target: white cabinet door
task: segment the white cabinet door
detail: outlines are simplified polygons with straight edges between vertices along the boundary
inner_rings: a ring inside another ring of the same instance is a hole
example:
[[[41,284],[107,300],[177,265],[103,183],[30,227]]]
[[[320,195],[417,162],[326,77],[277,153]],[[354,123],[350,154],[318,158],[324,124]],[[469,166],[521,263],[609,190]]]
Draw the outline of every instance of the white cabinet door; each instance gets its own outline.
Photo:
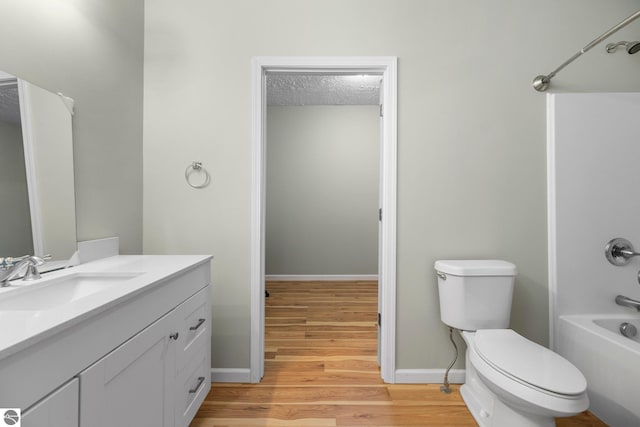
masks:
[[[78,379],[75,378],[59,388],[23,413],[21,424],[22,427],[78,427]]]
[[[168,427],[174,424],[175,355],[176,343],[173,328],[176,324],[173,310],[139,333],[80,374],[80,426],[87,427]]]

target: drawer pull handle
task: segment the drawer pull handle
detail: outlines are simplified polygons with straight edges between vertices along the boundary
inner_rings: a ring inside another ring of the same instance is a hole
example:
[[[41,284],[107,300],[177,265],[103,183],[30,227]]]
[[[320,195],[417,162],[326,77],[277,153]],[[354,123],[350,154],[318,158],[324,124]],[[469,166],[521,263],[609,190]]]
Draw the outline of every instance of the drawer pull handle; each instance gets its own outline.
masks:
[[[188,329],[192,330],[196,330],[207,320],[204,318],[200,318],[199,320],[198,318],[198,323],[194,326],[192,326]]]
[[[205,379],[205,377],[198,377],[198,382],[196,386],[192,389],[191,389],[187,392],[191,394],[193,393],[196,393],[203,383]]]

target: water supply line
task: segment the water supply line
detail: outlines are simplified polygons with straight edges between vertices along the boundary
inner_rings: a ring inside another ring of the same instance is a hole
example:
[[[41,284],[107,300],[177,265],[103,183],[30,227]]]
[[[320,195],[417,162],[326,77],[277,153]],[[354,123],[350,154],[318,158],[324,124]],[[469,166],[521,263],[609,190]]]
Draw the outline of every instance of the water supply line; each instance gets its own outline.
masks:
[[[585,46],[548,75],[540,75],[534,78],[532,85],[534,89],[540,92],[546,91],[549,86],[551,79],[560,71],[576,59],[601,42],[636,19],[640,17],[640,9],[604,33]]]
[[[443,384],[440,388],[440,391],[447,394],[451,393],[450,385],[448,379],[448,375],[451,369],[457,360],[458,356],[458,348],[453,338],[453,328],[449,326],[449,338],[454,348],[455,352],[455,356],[453,360],[446,370],[445,372]]]

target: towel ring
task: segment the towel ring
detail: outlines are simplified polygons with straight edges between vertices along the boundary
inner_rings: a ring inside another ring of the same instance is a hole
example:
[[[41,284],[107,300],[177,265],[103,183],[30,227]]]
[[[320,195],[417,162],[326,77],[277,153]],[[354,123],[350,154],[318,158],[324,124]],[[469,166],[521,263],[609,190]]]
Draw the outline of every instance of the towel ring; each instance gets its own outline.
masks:
[[[192,162],[192,164],[187,167],[185,171],[185,178],[188,184],[193,188],[197,189],[206,187],[210,182],[210,176],[207,170],[203,167],[201,162]],[[191,182],[191,175],[195,172],[199,173],[204,174],[204,180],[199,184],[195,184]]]

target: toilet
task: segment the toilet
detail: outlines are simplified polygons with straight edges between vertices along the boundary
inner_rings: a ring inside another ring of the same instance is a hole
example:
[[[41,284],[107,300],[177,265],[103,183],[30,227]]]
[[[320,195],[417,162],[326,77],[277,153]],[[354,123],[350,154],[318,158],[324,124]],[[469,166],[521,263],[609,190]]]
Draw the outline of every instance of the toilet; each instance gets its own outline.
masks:
[[[555,418],[572,416],[586,410],[589,405],[586,380],[582,373],[567,360],[552,351],[525,338],[508,328],[510,319],[511,305],[516,268],[514,264],[500,260],[438,260],[435,264],[438,281],[441,319],[446,325],[459,330],[467,346],[465,383],[461,387],[460,391],[465,403],[480,427],[555,427]]]

